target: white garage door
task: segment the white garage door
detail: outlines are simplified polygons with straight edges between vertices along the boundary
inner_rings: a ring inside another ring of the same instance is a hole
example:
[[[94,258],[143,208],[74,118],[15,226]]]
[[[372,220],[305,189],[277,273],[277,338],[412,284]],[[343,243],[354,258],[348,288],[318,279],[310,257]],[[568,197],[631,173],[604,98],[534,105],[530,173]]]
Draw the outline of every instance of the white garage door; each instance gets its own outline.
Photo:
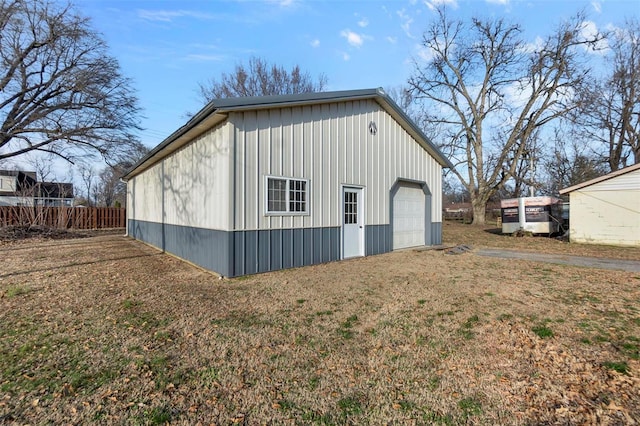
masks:
[[[420,246],[425,244],[425,195],[419,184],[402,183],[395,194],[393,201],[393,249]]]

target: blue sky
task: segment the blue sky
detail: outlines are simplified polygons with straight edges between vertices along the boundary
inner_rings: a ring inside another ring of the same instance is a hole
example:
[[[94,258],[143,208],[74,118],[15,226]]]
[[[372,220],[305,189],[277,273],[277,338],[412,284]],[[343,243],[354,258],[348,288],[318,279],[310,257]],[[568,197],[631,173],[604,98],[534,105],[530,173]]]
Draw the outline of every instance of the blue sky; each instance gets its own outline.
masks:
[[[91,18],[94,26],[109,44],[112,54],[119,60],[124,74],[133,79],[144,112],[142,140],[149,147],[155,146],[185,122],[187,112],[195,113],[202,107],[197,96],[198,83],[233,71],[236,64],[245,63],[253,55],[289,69],[296,64],[316,78],[321,72],[328,77],[328,90],[343,90],[378,87],[391,88],[403,84],[412,72],[411,60],[420,54],[420,37],[435,15],[432,9],[437,4],[445,2],[452,17],[499,16],[521,24],[531,42],[550,33],[556,24],[583,9],[595,28],[605,28],[623,23],[625,17],[640,15],[640,2],[633,0],[563,0],[532,1],[506,0],[434,0],[428,1],[406,0],[387,1],[251,0],[206,1],[202,0],[162,1],[154,0],[77,0],[76,5],[80,13]]]

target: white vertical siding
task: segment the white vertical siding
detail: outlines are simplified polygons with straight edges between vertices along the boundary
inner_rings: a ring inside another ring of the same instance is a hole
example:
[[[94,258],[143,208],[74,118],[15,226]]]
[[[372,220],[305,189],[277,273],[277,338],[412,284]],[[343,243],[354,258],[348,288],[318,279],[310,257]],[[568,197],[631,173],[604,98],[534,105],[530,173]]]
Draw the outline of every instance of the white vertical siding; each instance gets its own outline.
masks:
[[[127,188],[130,195],[127,207],[127,215],[129,219],[133,219],[154,222],[162,222],[163,216],[162,187],[162,174],[163,164],[160,162],[139,175],[128,181]]]
[[[232,153],[229,144],[229,125],[222,125],[202,135],[145,171],[129,180],[127,187],[128,195],[128,205],[127,214],[129,219],[210,229],[227,230],[231,229],[231,210],[230,196],[232,189],[231,175]]]
[[[572,242],[621,245],[640,246],[640,169],[583,188],[570,193],[570,238]]]
[[[439,222],[441,218],[441,166],[381,107],[373,100],[354,101],[299,107],[230,113],[228,122],[233,124],[236,148],[235,163],[235,230],[244,230],[310,227],[336,227],[341,225],[341,185],[357,185],[365,187],[366,225],[378,225],[389,224],[390,208],[389,191],[398,178],[426,182],[432,195],[431,210],[432,221]],[[299,216],[269,216],[265,214],[265,176],[282,176],[309,180],[310,214]],[[371,135],[367,127],[372,120],[377,124],[377,135]]]

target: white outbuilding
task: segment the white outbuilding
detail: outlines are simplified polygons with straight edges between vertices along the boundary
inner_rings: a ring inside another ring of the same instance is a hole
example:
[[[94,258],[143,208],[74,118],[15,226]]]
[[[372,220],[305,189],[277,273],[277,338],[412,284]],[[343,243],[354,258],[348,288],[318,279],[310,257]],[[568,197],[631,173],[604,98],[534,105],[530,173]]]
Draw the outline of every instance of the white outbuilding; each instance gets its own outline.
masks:
[[[127,182],[127,235],[226,276],[237,276],[382,253],[408,247],[440,244],[442,240],[442,169],[452,165],[402,110],[380,89],[214,100],[138,162],[124,178]]]
[[[583,183],[563,189],[559,194],[568,194],[570,198],[570,209],[569,216],[570,226],[569,235],[572,242],[634,246],[640,246],[640,164],[636,164]]]

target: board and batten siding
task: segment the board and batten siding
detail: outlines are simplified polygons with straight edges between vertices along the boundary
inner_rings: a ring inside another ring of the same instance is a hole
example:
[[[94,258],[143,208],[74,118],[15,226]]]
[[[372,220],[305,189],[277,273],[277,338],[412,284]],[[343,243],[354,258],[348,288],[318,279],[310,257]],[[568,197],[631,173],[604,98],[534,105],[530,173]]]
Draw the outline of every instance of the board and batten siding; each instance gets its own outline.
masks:
[[[128,186],[128,217],[132,219],[209,229],[230,230],[231,207],[229,202],[231,183],[231,152],[229,144],[229,137],[225,135],[230,126],[224,125],[207,132],[130,180]]]
[[[640,170],[636,170],[574,191],[570,193],[570,238],[572,242],[621,245],[640,246]]]
[[[232,276],[232,236],[230,232],[231,220],[231,189],[232,151],[230,146],[229,125],[223,124],[203,134],[128,181],[127,234],[208,269]]]
[[[230,113],[229,120],[234,126],[235,150],[235,207],[234,230],[268,230],[272,229],[341,227],[341,185],[364,186],[365,206],[365,225],[388,225],[390,221],[390,190],[398,179],[426,182],[431,194],[441,194],[441,167],[398,122],[372,99],[346,102]],[[266,215],[266,176],[307,179],[309,183],[309,212],[305,215]],[[441,196],[431,197],[431,220],[437,223],[441,223]],[[378,134],[372,135],[367,128],[372,121],[376,123]]]

